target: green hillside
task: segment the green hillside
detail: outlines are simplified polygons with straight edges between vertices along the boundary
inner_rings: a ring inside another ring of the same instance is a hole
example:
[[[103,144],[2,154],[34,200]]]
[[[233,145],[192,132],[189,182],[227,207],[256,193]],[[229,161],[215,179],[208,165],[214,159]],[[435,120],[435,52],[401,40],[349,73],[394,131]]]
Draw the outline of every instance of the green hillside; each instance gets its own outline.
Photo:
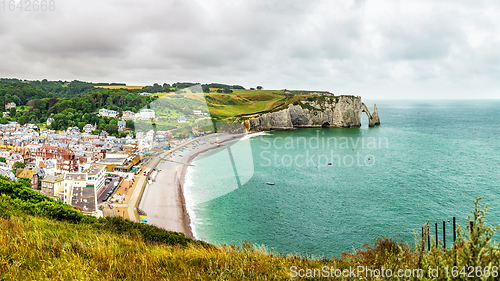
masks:
[[[221,93],[216,91],[219,89],[210,89],[210,92],[205,92],[205,98],[210,110],[212,117],[223,121],[238,122],[265,113],[275,111],[286,108],[290,104],[295,104],[299,101],[322,99],[324,97],[316,93],[332,95],[331,93],[325,92],[302,91],[280,90],[257,90],[233,89],[231,93]]]

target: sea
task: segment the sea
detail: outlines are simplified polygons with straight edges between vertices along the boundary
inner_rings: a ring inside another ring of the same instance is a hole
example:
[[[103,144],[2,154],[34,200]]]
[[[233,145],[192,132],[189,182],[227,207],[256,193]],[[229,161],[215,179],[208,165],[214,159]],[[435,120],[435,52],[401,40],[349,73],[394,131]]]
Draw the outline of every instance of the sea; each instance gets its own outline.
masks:
[[[373,243],[375,238],[388,236],[412,244],[426,222],[430,219],[431,235],[436,238],[435,225],[439,226],[437,236],[441,244],[445,240],[449,249],[453,241],[453,217],[464,230],[476,199],[481,197],[480,206],[488,205],[486,224],[500,225],[500,100],[376,101],[381,122],[380,126],[368,127],[368,118],[363,114],[360,128],[304,128],[291,131],[272,131],[253,134],[197,157],[187,172],[184,191],[192,228],[196,238],[215,244],[228,244],[249,241],[253,244],[264,245],[275,254],[295,254],[314,257],[326,257],[339,256],[342,252],[363,249],[364,245]],[[369,109],[373,109],[374,101],[365,101]],[[443,221],[446,233],[443,239]],[[495,240],[500,241],[499,235],[495,235]]]

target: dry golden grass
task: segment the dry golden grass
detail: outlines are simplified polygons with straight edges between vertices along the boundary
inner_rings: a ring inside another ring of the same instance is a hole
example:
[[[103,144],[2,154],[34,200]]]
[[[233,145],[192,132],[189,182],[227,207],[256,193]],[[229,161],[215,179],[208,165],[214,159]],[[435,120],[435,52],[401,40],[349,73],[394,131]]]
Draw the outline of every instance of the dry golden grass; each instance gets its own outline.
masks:
[[[94,86],[97,88],[116,89],[141,89],[145,86],[126,86],[120,85],[116,85],[114,86]]]
[[[244,242],[239,246],[213,246],[196,242],[185,244],[174,243],[170,245],[145,240],[137,228],[127,227],[128,231],[118,233],[88,218],[76,223],[55,220],[28,215],[14,206],[23,206],[21,200],[6,196],[2,196],[0,203],[0,280],[296,280],[291,278],[291,268],[308,269],[311,275],[315,272],[316,277],[307,278],[307,271],[303,271],[304,279],[313,280],[322,279],[323,274],[330,269],[338,269],[342,272],[359,266],[374,269],[388,268],[394,273],[401,270],[423,269],[421,278],[396,277],[388,278],[359,276],[339,279],[346,280],[471,280],[467,274],[470,267],[474,268],[473,276],[488,272],[488,276],[484,276],[479,280],[498,280],[499,275],[500,255],[498,244],[493,245],[491,241],[494,234],[499,227],[493,228],[483,221],[488,206],[481,208],[478,199],[465,232],[460,226],[457,232],[457,241],[454,249],[445,249],[433,246],[429,252],[425,248],[428,232],[423,235],[416,233],[414,246],[388,238],[377,238],[374,243],[352,253],[343,253],[340,258],[325,259],[319,256],[313,260],[290,255],[285,257],[273,255],[264,247]],[[445,268],[451,270],[454,265],[458,266],[457,275],[450,279],[444,272]],[[439,268],[441,273],[436,279],[430,275],[430,269]],[[9,191],[9,184],[4,184],[3,191]],[[462,276],[460,268],[468,268]],[[18,196],[30,194],[20,191]],[[37,200],[36,196],[31,196],[30,201]],[[9,193],[15,194],[19,186]],[[428,229],[428,222],[423,229]]]
[[[173,280],[233,280],[250,279],[281,280],[290,278],[290,266],[295,265],[301,268],[320,268],[323,263],[302,259],[271,256],[266,249],[245,244],[241,248],[234,246],[222,246],[210,249],[199,246],[182,247],[147,243],[139,234],[119,235],[103,231],[97,231],[88,225],[61,222],[25,215],[13,216],[8,220],[0,217],[0,280]]]
[[[164,97],[170,94],[172,94],[172,92],[167,93],[163,92],[159,92],[157,93],[153,93],[152,96],[158,96],[160,98]]]

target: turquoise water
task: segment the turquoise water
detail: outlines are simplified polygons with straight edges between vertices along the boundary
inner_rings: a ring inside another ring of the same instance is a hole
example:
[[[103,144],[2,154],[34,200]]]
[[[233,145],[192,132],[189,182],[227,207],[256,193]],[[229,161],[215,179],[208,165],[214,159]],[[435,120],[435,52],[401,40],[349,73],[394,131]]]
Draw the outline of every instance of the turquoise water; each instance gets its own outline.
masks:
[[[275,131],[259,134],[231,145],[232,162],[227,150],[214,150],[195,160],[195,166],[189,168],[185,189],[188,209],[193,220],[193,227],[196,237],[214,243],[227,243],[249,240],[253,243],[263,244],[279,253],[323,254],[330,256],[361,247],[377,237],[398,235],[406,241],[413,242],[413,230],[419,230],[430,216],[432,225],[438,221],[441,241],[442,220],[451,220],[454,215],[463,226],[477,197],[483,197],[482,204],[489,203],[487,222],[495,225],[500,224],[500,140],[500,101],[443,101],[423,102],[397,101],[385,102],[377,102],[382,125],[369,129],[363,116],[361,128],[339,128],[301,129],[294,131]],[[452,235],[451,223],[447,223],[447,244],[451,244]],[[276,185],[266,185],[271,181]]]

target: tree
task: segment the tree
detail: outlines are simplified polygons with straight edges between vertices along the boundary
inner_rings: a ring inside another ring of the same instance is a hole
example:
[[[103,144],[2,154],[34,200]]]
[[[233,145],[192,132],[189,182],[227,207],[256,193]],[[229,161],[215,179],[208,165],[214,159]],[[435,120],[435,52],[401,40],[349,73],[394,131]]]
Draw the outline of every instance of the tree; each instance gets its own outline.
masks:
[[[118,133],[118,129],[117,125],[113,124],[109,124],[105,126],[105,131],[109,133],[110,134],[116,134]]]
[[[258,90],[262,90],[264,88],[261,86],[257,86],[256,89]]]
[[[134,127],[134,121],[132,120],[126,120],[126,127],[129,128],[133,129]]]
[[[18,161],[14,163],[13,168],[16,169],[24,169],[26,165],[25,164],[25,163]]]
[[[4,162],[6,162],[6,158],[4,157],[0,157],[0,162],[6,163]]]
[[[17,113],[16,108],[11,108],[10,111],[10,115],[8,115],[12,118],[15,118],[16,116],[16,111]]]
[[[30,121],[28,116],[24,115],[19,115],[21,116],[17,119],[17,123],[18,122],[22,125],[23,125],[29,122]]]
[[[17,104],[15,105],[21,105],[22,101],[21,100],[17,95],[13,95],[12,98],[13,102]]]

